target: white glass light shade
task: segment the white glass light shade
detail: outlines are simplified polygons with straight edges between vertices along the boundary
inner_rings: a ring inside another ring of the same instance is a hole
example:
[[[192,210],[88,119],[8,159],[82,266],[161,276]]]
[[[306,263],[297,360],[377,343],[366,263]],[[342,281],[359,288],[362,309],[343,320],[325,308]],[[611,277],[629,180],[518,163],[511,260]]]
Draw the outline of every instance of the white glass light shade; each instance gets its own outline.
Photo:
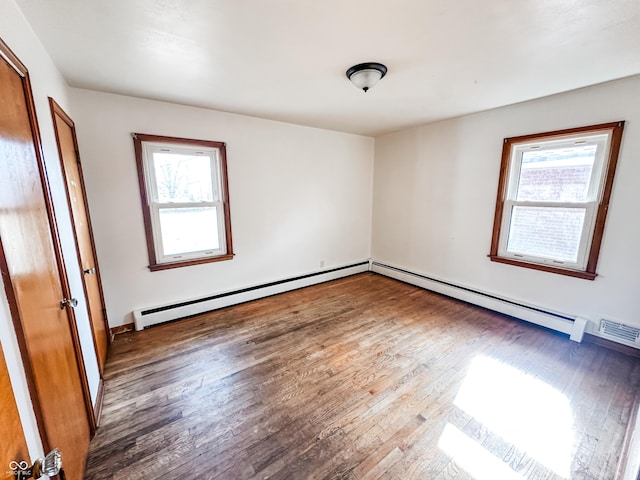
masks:
[[[367,90],[375,85],[381,78],[381,72],[377,70],[369,69],[365,69],[367,70],[362,70],[353,74],[350,79],[353,84],[357,87],[366,91]]]

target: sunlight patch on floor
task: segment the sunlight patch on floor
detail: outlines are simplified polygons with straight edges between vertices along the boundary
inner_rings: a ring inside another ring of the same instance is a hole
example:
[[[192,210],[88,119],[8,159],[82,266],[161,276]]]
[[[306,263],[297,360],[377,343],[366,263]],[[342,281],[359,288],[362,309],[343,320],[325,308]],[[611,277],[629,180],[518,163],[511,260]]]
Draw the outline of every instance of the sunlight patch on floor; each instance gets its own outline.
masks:
[[[480,354],[474,359],[453,403],[504,440],[563,478],[569,478],[574,445],[573,414],[569,400],[560,392],[542,381],[511,366]],[[451,443],[448,437],[458,435],[447,426],[441,437],[442,449],[455,458],[469,456],[479,462],[506,464],[486,450],[477,442],[458,431],[464,438],[459,438],[457,443]],[[469,468],[462,466],[478,479],[490,478],[474,474]],[[474,464],[473,468],[485,471],[479,466]],[[480,454],[478,449],[482,449],[486,454]],[[516,473],[509,469],[512,475]]]
[[[439,448],[447,454],[455,463],[466,471],[476,480],[526,480],[520,475],[514,471],[505,463],[495,456],[481,445],[451,424],[447,424],[444,429],[438,444]]]

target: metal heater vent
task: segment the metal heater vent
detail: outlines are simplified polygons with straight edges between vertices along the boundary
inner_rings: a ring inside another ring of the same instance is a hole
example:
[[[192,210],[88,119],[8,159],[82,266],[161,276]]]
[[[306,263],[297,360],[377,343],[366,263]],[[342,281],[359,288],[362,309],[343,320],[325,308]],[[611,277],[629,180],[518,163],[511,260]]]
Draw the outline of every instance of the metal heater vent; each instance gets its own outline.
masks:
[[[602,319],[600,325],[600,333],[622,340],[625,342],[640,345],[640,328],[630,326],[620,323]]]

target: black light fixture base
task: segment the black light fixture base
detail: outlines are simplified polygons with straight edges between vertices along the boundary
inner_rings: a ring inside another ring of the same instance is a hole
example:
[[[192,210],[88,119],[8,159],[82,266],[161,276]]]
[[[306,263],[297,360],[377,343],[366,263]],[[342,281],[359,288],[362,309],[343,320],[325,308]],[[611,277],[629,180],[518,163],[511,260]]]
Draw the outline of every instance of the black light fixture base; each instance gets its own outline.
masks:
[[[350,79],[353,74],[360,71],[368,69],[378,70],[381,74],[381,79],[385,76],[387,72],[387,67],[381,63],[373,62],[366,62],[368,63],[363,63],[355,65],[349,68],[346,72],[346,76]]]

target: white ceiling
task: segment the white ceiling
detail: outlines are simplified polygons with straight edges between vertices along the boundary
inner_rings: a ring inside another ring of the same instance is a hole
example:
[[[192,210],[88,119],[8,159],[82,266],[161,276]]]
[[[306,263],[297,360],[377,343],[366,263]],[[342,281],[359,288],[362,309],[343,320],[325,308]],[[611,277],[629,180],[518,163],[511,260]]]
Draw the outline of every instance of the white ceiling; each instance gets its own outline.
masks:
[[[640,73],[640,0],[151,0],[149,0],[15,0],[71,86],[180,103],[352,133],[375,135],[445,118],[498,107]],[[370,61],[385,63],[390,72],[366,95],[348,82],[344,73],[350,65]]]

